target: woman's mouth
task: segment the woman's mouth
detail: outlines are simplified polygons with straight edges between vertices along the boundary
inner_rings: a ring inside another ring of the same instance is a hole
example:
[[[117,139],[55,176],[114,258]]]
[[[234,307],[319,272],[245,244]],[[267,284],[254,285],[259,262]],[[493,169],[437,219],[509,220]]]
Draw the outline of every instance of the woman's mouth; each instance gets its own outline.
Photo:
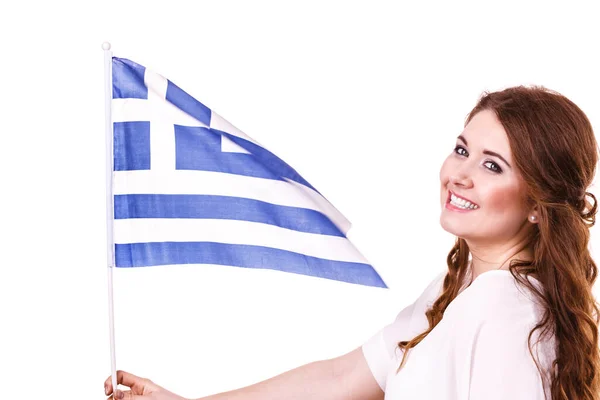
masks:
[[[459,196],[450,191],[446,203],[446,208],[455,211],[469,211],[476,210],[480,207],[469,200]]]

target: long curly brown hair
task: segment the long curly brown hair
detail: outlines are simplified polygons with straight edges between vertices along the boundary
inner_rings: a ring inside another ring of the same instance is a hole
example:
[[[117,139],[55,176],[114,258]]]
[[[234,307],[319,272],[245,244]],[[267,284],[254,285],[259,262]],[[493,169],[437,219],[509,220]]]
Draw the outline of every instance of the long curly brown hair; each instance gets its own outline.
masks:
[[[590,235],[589,228],[594,225],[597,208],[595,196],[585,190],[592,184],[598,158],[598,147],[590,122],[581,109],[563,95],[541,86],[518,86],[495,92],[484,92],[475,107],[467,116],[465,126],[481,110],[492,110],[506,131],[516,165],[526,184],[528,197],[538,208],[539,223],[533,228],[529,243],[534,252],[532,261],[512,260],[509,269],[513,277],[535,295],[543,307],[543,317],[528,336],[529,352],[533,355],[531,339],[537,330],[541,330],[540,340],[554,334],[556,359],[552,363],[551,370],[543,374],[537,359],[533,358],[543,380],[549,374],[552,400],[600,400],[600,351],[598,339],[600,316],[599,307],[592,290],[598,271],[588,249]],[[425,338],[441,320],[447,307],[459,293],[467,275],[469,260],[469,247],[464,239],[458,237],[447,258],[448,272],[444,278],[442,293],[426,312],[429,328],[409,341],[400,341],[397,346],[405,351],[398,372],[404,366],[408,352]],[[544,291],[540,292],[527,278],[531,274],[542,284]]]

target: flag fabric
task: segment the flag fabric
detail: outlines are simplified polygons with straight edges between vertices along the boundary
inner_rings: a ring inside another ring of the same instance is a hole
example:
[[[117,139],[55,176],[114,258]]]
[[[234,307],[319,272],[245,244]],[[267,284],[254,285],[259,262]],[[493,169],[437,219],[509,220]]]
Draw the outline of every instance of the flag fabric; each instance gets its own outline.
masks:
[[[113,235],[115,266],[124,268],[163,265],[202,264],[269,269],[376,287],[387,287],[379,275],[348,239],[346,235],[350,224],[319,192],[286,163],[167,79],[127,59],[112,57],[112,90],[113,154],[112,188],[114,197]]]

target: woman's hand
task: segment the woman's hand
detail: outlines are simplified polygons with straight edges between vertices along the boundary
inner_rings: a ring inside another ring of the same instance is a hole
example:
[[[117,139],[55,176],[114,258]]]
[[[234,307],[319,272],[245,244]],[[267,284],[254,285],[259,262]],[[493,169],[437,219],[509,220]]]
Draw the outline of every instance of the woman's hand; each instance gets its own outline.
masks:
[[[182,397],[170,392],[154,383],[148,379],[139,377],[121,370],[117,371],[117,384],[121,384],[130,388],[132,390],[122,391],[117,389],[115,395],[109,397],[109,400],[187,400]],[[112,383],[112,378],[110,375],[104,383],[106,396],[113,393]]]

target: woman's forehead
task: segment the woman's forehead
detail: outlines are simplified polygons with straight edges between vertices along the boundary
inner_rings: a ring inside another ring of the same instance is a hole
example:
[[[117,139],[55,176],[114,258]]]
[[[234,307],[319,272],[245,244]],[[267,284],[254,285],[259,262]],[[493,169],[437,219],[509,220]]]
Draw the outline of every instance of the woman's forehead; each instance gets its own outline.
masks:
[[[497,118],[493,111],[489,110],[484,110],[474,115],[460,135],[467,141],[467,145],[472,149],[489,150],[500,154],[505,157],[511,157],[512,154],[508,137],[504,128]]]

